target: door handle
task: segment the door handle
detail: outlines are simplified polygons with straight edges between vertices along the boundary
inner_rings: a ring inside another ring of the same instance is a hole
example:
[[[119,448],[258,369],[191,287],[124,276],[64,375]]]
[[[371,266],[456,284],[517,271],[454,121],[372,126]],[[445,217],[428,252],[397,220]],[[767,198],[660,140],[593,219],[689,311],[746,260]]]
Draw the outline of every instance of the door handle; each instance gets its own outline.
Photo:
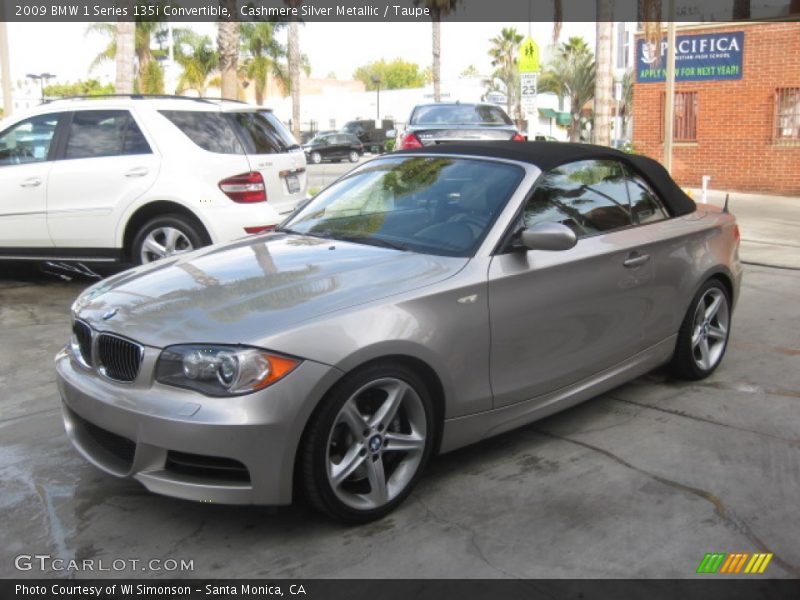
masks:
[[[22,187],[35,187],[40,186],[42,182],[41,178],[37,177],[32,177],[23,181],[20,185]]]
[[[138,177],[142,177],[148,174],[149,170],[145,167],[138,167],[130,170],[124,175],[129,178]]]
[[[633,254],[628,257],[622,264],[627,268],[635,268],[640,266],[644,264],[650,260],[650,255],[644,254],[645,255]]]

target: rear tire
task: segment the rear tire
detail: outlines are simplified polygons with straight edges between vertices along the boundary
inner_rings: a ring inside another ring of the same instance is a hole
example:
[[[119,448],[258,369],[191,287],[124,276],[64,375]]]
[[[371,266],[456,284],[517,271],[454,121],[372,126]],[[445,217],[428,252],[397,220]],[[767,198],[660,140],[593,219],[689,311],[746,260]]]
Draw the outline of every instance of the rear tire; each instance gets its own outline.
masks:
[[[168,214],[148,220],[138,231],[133,239],[129,252],[131,261],[135,264],[144,264],[172,256],[185,253],[204,246],[208,244],[202,225],[194,219],[178,214]]]
[[[725,286],[718,279],[711,279],[702,286],[693,299],[679,330],[675,352],[668,368],[673,375],[688,380],[698,380],[706,378],[714,372],[723,359],[729,339],[731,322],[730,296]]]
[[[431,394],[422,378],[406,366],[389,363],[377,363],[349,373],[328,393],[312,416],[303,439],[299,464],[299,472],[306,497],[311,505],[339,521],[352,524],[364,523],[381,518],[396,508],[412,491],[432,453],[435,428]]]
[[[349,162],[354,163],[358,162],[359,158],[359,153],[355,151],[351,151],[349,154]]]

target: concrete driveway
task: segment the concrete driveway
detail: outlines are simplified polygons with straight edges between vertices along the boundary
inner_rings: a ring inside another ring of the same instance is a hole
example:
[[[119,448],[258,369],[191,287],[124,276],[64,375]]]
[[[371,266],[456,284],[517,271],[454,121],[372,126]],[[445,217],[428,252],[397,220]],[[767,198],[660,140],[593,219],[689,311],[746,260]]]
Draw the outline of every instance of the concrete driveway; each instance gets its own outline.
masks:
[[[89,280],[62,281],[31,268],[8,269],[4,264],[0,282],[0,525],[4,542],[0,551],[0,577],[76,576],[309,577],[621,577],[691,577],[707,552],[771,552],[775,554],[764,576],[800,578],[800,521],[797,517],[800,494],[800,323],[800,278],[795,270],[748,266],[734,321],[730,346],[722,367],[707,381],[691,384],[675,381],[658,371],[547,420],[435,459],[411,499],[390,517],[367,526],[345,529],[302,507],[273,509],[195,504],[152,495],[134,482],[113,479],[87,464],[68,444],[62,426],[51,358],[69,337],[68,306]],[[107,566],[120,559],[142,561],[119,571],[16,571],[15,556],[45,554],[54,558],[102,561]],[[152,559],[193,560],[192,571],[158,571],[140,565]]]

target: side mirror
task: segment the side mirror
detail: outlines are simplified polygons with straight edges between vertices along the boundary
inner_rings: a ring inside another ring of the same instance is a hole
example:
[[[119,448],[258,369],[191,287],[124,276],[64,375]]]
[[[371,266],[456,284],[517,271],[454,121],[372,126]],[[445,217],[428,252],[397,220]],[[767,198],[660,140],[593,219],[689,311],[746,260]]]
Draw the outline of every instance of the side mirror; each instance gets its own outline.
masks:
[[[537,250],[560,251],[571,249],[577,244],[577,237],[574,231],[562,223],[542,222],[521,231],[520,236],[520,241],[523,247],[530,250]]]

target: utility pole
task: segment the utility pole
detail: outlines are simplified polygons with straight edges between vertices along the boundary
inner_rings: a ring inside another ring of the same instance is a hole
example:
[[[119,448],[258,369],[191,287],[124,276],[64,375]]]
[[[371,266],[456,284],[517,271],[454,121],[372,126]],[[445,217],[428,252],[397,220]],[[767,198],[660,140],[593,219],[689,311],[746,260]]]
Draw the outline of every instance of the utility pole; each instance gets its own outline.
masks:
[[[380,90],[381,78],[377,75],[372,75],[371,80],[376,86],[376,90],[377,94],[376,99],[377,108],[375,124],[376,128],[381,127],[380,108]]]
[[[675,76],[675,47],[676,43],[675,22],[675,0],[669,0],[669,14],[667,44],[665,95],[664,126],[664,156],[663,163],[667,171],[671,173],[672,163],[673,133],[674,116]]]
[[[7,117],[11,115],[13,111],[11,79],[7,27],[7,23],[0,19],[0,72],[2,84],[2,93],[4,113],[2,117]]]

